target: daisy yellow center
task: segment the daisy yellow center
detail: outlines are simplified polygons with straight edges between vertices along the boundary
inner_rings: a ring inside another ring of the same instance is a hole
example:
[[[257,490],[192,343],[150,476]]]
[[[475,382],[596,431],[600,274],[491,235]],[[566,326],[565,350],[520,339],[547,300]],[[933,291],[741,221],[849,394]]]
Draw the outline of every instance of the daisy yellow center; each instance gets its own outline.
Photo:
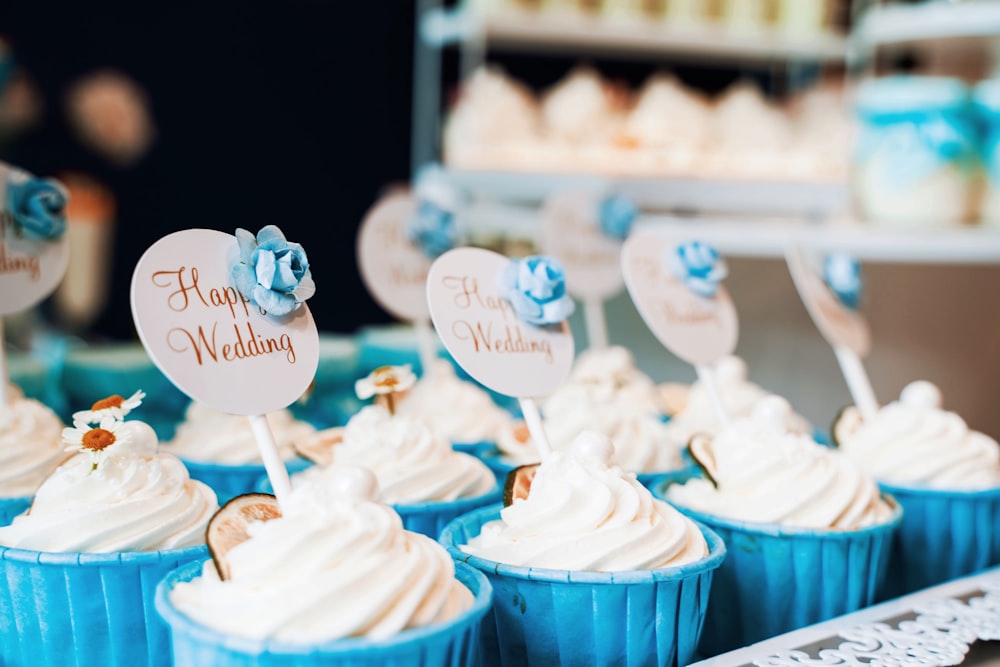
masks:
[[[106,429],[96,428],[90,430],[82,436],[82,447],[95,451],[102,451],[116,442],[116,438],[114,434]]]
[[[91,410],[94,411],[112,408],[121,407],[125,400],[122,396],[115,394],[95,402],[92,406]]]

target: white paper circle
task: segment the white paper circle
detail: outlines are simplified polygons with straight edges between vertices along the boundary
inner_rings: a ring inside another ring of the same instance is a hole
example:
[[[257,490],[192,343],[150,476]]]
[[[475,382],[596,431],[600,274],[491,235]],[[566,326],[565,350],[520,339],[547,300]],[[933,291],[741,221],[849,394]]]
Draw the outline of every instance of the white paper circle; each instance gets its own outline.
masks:
[[[24,311],[39,303],[54,291],[61,281],[68,267],[69,249],[66,235],[56,240],[30,240],[21,238],[8,212],[0,211],[0,316]]]
[[[624,244],[622,252],[622,268],[627,289],[643,320],[661,343],[679,358],[693,365],[709,364],[735,351],[738,336],[738,320],[734,305],[725,288],[721,284],[712,298],[698,296],[671,273],[667,264],[668,254],[676,251],[678,241],[653,234],[640,232],[630,236]]]
[[[567,323],[538,327],[519,320],[509,303],[500,297],[497,282],[509,259],[499,254],[479,248],[459,248],[443,254],[432,264],[427,283],[427,299],[435,328],[448,351],[469,375],[496,392],[513,397],[530,398],[548,395],[567,378],[574,357],[574,341]]]
[[[426,321],[429,317],[426,295],[426,280],[431,261],[419,248],[407,239],[407,227],[410,219],[416,210],[416,200],[411,194],[398,192],[384,197],[371,208],[360,225],[357,238],[357,260],[362,279],[373,297],[381,306],[398,318],[409,321]]]
[[[620,257],[622,242],[608,237],[601,232],[597,219],[598,205],[591,193],[577,191],[566,191],[552,196],[544,205],[540,236],[540,244],[543,251],[557,259],[564,268],[567,280],[567,287],[572,295],[585,300],[605,300],[617,294],[624,288]]]
[[[795,286],[809,314],[820,332],[830,345],[835,347],[844,346],[851,350],[859,357],[863,358],[869,353],[871,345],[870,329],[865,319],[859,312],[849,309],[840,302],[827,286],[817,271],[809,266],[799,250],[791,248],[786,254],[786,261]]]
[[[132,314],[140,339],[156,365],[178,388],[192,398],[222,412],[255,416],[287,407],[304,393],[316,374],[319,356],[319,335],[308,307],[303,305],[284,318],[271,318],[243,299],[229,281],[230,259],[239,253],[234,235],[212,230],[194,229],[173,233],[157,241],[141,257],[133,274],[131,289]]]

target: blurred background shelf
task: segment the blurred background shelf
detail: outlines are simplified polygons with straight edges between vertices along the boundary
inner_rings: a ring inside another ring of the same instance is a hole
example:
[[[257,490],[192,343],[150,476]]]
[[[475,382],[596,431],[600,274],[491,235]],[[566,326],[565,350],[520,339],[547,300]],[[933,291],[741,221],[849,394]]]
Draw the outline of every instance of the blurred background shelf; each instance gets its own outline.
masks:
[[[995,38],[1000,32],[1000,3],[991,1],[971,1],[961,2],[937,0],[931,0],[920,3],[894,4],[874,3],[859,9],[850,40],[852,47],[868,49],[883,45],[914,44],[918,42],[974,38]]]
[[[766,259],[782,259],[787,247],[794,245],[820,253],[836,251],[849,252],[864,262],[903,264],[969,265],[1000,265],[1000,228],[972,227],[942,229],[878,228],[850,219],[838,219],[824,222],[749,216],[739,217],[682,216],[663,214],[642,214],[635,228],[707,242],[727,256]],[[504,236],[536,241],[542,214],[533,206],[516,207],[506,203],[480,203],[463,211],[462,220],[477,238]]]
[[[459,170],[451,169],[446,172],[450,182],[477,200],[515,202],[521,204],[540,204],[553,193],[563,190],[587,190],[597,193],[613,191],[629,198],[642,210],[667,211],[708,211],[728,213],[786,215],[810,218],[825,218],[845,210],[848,204],[849,186],[841,182],[799,181],[765,181],[749,179],[731,179],[723,180],[687,177],[604,176],[580,173]]]
[[[438,46],[466,41],[488,42],[491,47],[535,52],[574,51],[592,54],[618,54],[634,56],[683,55],[705,58],[769,60],[806,60],[811,61],[842,60],[846,53],[846,38],[830,30],[804,38],[794,38],[774,29],[737,31],[707,22],[675,27],[662,21],[632,17],[611,18],[588,15],[582,12],[536,11],[509,9],[484,14],[468,9],[446,10],[438,8],[425,14],[421,33],[428,43]]]

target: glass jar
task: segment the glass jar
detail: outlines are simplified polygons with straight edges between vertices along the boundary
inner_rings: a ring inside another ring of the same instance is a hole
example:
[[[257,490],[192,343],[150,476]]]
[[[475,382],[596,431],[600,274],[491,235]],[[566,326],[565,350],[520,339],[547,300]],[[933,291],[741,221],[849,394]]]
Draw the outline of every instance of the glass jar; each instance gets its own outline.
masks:
[[[970,221],[975,208],[974,182],[977,160],[975,126],[968,87],[961,80],[943,77],[891,76],[864,81],[858,88],[856,102],[859,131],[853,162],[854,195],[860,212],[872,224],[900,227],[938,227]]]
[[[980,210],[980,216],[983,224],[1000,228],[1000,79],[991,79],[979,83],[974,90],[974,102],[980,132],[979,141],[979,152],[985,175],[985,185]]]

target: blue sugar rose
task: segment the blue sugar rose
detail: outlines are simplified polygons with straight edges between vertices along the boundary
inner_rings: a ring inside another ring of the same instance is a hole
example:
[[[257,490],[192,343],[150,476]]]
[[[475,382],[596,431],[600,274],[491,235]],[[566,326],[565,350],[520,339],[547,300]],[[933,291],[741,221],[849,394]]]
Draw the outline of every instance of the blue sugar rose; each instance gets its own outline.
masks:
[[[62,237],[66,229],[66,207],[68,200],[68,192],[59,182],[49,179],[38,179],[25,172],[15,169],[10,172],[7,179],[5,207],[19,230],[28,238],[42,240],[54,240]]]
[[[598,210],[598,220],[601,231],[604,235],[617,240],[624,240],[630,232],[639,212],[635,204],[629,199],[620,195],[610,195],[600,202]]]
[[[697,241],[693,241],[679,245],[674,252],[668,253],[667,264],[672,274],[684,283],[687,287],[700,296],[710,298],[716,294],[718,285],[728,274],[728,268],[716,250],[710,246]]]
[[[860,302],[863,282],[862,281],[860,262],[856,258],[844,253],[834,253],[827,256],[823,265],[823,279],[826,284],[844,306],[851,309],[856,309]]]
[[[230,267],[231,280],[242,295],[268,313],[279,317],[289,314],[315,293],[315,285],[311,275],[306,254],[301,245],[287,241],[279,227],[269,224],[260,230],[255,238],[252,233],[244,229],[236,229],[236,236],[239,248],[239,260]]]
[[[410,219],[407,231],[408,240],[418,246],[427,257],[433,259],[456,246],[458,236],[453,213],[443,208],[434,202],[425,200],[420,202],[415,213]]]
[[[550,257],[534,255],[521,259],[512,259],[505,268],[500,277],[498,286],[502,297],[509,301],[518,317],[528,323],[535,325],[555,324],[564,320],[573,312],[575,304],[566,291],[565,273],[560,264]]]

